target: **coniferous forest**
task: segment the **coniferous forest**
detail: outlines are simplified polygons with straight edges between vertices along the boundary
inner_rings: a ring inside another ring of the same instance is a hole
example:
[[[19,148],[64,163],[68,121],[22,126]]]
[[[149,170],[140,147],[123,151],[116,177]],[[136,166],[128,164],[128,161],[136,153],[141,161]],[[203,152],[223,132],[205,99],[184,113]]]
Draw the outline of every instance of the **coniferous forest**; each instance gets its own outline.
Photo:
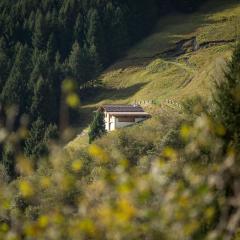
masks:
[[[92,0],[72,0],[54,1],[50,0],[32,1],[27,0],[15,1],[1,0],[0,5],[0,96],[2,107],[16,106],[16,121],[14,128],[18,127],[21,116],[27,113],[32,131],[39,129],[46,131],[53,128],[57,129],[52,124],[59,127],[62,92],[61,87],[64,79],[69,78],[75,81],[77,89],[91,86],[92,82],[102,70],[119,57],[123,56],[125,50],[137,41],[150,32],[156,21],[160,16],[176,10],[189,12],[195,10],[198,5],[197,1],[175,0],[171,1],[165,0],[141,0],[136,1],[104,0],[100,1]],[[41,137],[34,133],[35,138],[39,140],[44,138],[45,134],[43,132]],[[28,143],[27,152],[33,152],[32,147]]]

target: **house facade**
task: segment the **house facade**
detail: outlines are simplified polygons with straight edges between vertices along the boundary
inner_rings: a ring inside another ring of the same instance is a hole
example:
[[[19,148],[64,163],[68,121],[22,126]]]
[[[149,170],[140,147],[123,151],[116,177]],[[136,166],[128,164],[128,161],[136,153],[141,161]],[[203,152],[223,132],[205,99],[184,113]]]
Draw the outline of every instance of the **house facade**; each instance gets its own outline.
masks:
[[[145,120],[149,118],[150,118],[150,114],[146,113],[141,106],[137,105],[106,105],[101,107],[101,111],[105,114],[104,115],[106,130],[108,131],[112,131],[121,128],[126,127]]]

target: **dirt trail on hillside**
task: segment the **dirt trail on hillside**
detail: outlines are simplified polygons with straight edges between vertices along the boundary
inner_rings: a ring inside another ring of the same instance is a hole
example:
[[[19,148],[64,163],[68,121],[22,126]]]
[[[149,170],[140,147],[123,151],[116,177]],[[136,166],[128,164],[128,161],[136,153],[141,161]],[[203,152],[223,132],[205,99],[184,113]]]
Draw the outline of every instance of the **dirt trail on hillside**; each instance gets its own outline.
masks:
[[[126,58],[120,61],[118,64],[125,63],[129,62],[129,61],[133,62],[137,61],[139,65],[143,65],[146,63],[139,63],[140,60],[147,60],[145,61],[151,60],[162,57],[165,58],[174,58],[178,57],[187,53],[196,52],[200,50],[200,49],[204,49],[209,48],[214,46],[223,45],[231,43],[234,43],[237,39],[221,40],[206,41],[199,44],[198,43],[196,39],[196,37],[193,37],[189,39],[185,39],[175,43],[175,47],[169,49],[155,54],[151,56],[141,57]]]

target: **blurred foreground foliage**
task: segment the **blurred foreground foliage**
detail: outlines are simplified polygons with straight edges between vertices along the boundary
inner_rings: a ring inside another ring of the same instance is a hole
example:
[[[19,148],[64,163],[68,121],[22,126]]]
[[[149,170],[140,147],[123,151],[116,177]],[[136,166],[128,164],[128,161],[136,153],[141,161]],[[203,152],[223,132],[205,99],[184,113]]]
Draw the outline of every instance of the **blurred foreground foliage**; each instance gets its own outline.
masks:
[[[180,130],[183,146],[175,150],[170,147],[164,147],[160,157],[148,161],[147,166],[140,162],[133,165],[125,159],[121,158],[112,160],[110,155],[97,145],[90,145],[89,149],[76,158],[72,158],[57,147],[53,147],[51,157],[34,172],[28,159],[22,158],[18,159],[17,165],[22,175],[15,181],[8,183],[4,177],[4,171],[1,169],[0,214],[0,239],[143,239],[231,239],[235,233],[239,223],[240,172],[239,165],[240,158],[239,151],[230,145],[225,151],[224,133],[223,128],[204,113],[191,124],[183,124]]]

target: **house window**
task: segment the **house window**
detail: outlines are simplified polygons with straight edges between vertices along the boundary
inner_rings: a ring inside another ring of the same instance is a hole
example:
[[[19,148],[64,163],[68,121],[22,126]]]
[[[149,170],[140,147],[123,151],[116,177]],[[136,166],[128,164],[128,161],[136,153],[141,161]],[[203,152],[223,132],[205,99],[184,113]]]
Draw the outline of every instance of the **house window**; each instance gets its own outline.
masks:
[[[124,117],[118,117],[118,122],[135,122],[135,117],[126,117],[122,116]]]

